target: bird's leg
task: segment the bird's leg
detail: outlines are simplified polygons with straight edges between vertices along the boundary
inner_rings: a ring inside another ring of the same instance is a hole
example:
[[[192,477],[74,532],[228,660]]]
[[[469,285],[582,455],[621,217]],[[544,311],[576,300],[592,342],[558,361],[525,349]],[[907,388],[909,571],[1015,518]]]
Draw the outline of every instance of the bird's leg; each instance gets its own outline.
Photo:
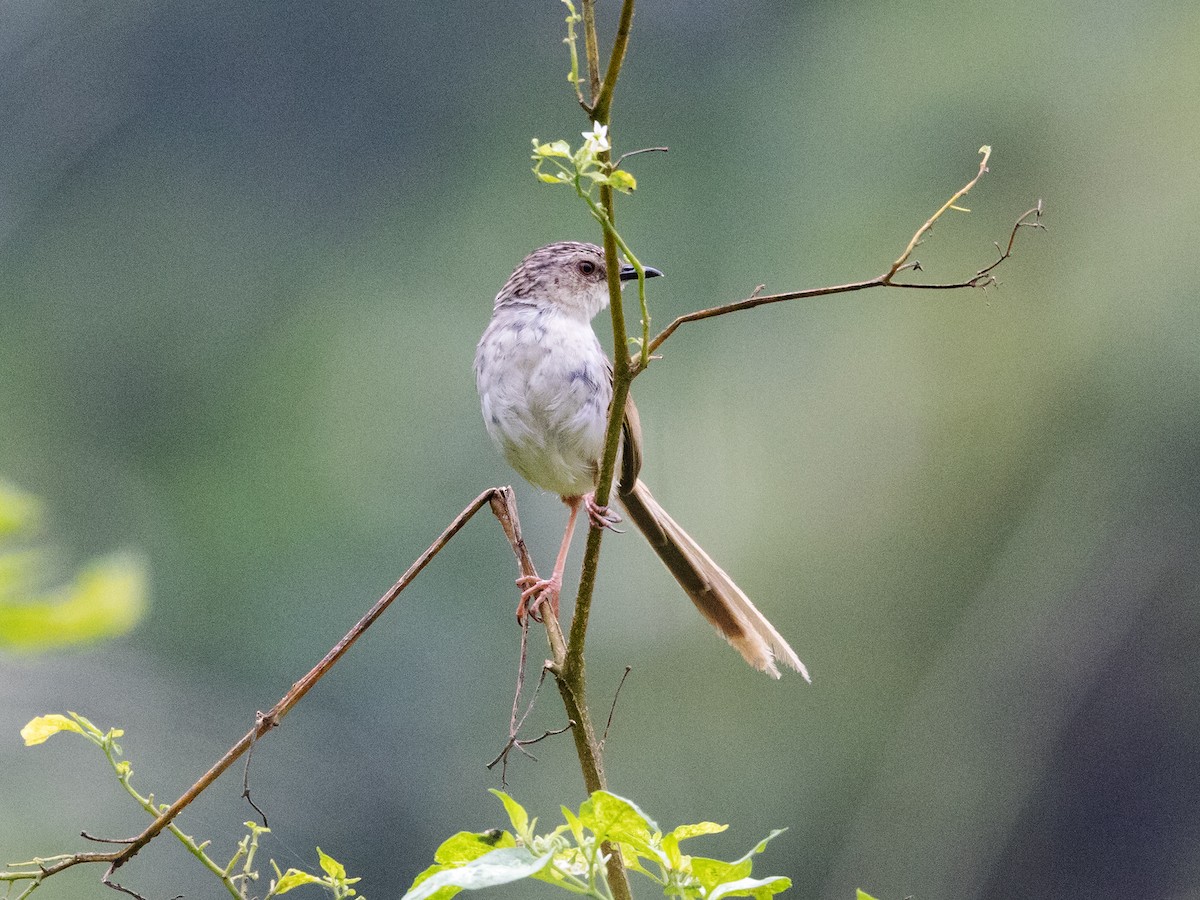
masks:
[[[595,501],[594,494],[590,493],[582,498],[588,513],[589,519],[592,526],[599,529],[608,529],[616,533],[623,533],[614,526],[622,521],[622,517],[609,507],[598,505]]]
[[[565,532],[550,579],[539,579],[534,576],[523,576],[517,579],[518,586],[523,588],[516,614],[519,622],[523,622],[527,614],[537,621],[542,621],[538,610],[543,603],[548,602],[557,619],[559,608],[559,601],[566,561],[582,498],[578,496],[561,498],[570,510]]]

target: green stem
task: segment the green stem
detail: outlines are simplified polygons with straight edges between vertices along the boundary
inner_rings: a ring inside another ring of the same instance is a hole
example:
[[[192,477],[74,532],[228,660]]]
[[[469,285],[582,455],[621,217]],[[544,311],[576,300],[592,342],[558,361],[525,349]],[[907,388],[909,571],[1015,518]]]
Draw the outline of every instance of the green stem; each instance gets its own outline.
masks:
[[[153,818],[158,818],[166,807],[158,808],[153,800],[153,795],[147,797],[140,794],[130,783],[132,773],[127,763],[124,765],[114,757],[111,741],[102,741],[101,747],[125,791]],[[204,847],[196,843],[195,839],[181,831],[174,823],[166,825],[167,830],[178,839],[180,843],[208,869],[219,878],[232,897],[243,900],[242,896],[224,870],[204,852]]]

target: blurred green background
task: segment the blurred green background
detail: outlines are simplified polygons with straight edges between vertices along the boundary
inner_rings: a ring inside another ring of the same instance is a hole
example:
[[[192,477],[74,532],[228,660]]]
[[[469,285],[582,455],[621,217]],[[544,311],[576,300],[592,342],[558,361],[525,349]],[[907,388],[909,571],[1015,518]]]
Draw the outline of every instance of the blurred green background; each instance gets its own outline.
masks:
[[[789,826],[757,865],[795,880],[794,897],[848,899],[857,885],[883,898],[1200,897],[1200,664],[1200,312],[1198,308],[1200,7],[1193,3],[642,3],[614,111],[616,149],[669,145],[630,164],[642,187],[619,207],[621,230],[644,261],[668,273],[649,286],[655,321],[746,295],[865,278],[883,270],[922,221],[975,172],[980,144],[994,145],[992,173],[918,251],[930,280],[959,280],[990,261],[1018,214],[1044,196],[1048,234],[1023,233],[996,291],[875,292],[779,306],[683,328],[635,389],[646,433],[646,479],[659,499],[741,583],[813,670],[814,686],[756,675],[705,624],[635,533],[608,538],[589,648],[592,703],[604,712],[625,664],[632,665],[607,743],[610,783],[666,826],[712,818],[733,827],[694,850],[735,857],[775,826]],[[560,3],[240,2],[45,4],[17,1],[0,11],[0,475],[43,497],[65,564],[127,546],[150,560],[152,609],[132,636],[87,651],[0,659],[0,862],[80,848],[79,831],[125,837],[143,826],[95,751],[66,737],[24,750],[16,732],[34,714],[71,709],[124,729],[137,785],[174,799],[321,655],[479,490],[514,480],[480,424],[470,362],[496,291],[525,252],[557,238],[594,239],[598,230],[568,192],[536,184],[527,161],[530,138],[574,137],[588,125],[568,89]],[[286,865],[315,865],[315,843],[345,863],[372,900],[399,896],[448,833],[502,824],[487,763],[506,739],[518,644],[512,559],[495,523],[481,516],[255,754],[251,785],[275,832],[264,852]],[[510,789],[548,823],[583,794],[569,739],[557,738],[509,768]],[[122,874],[145,896],[218,896],[219,888],[182,852],[160,840]],[[226,854],[250,810],[230,774],[181,823]],[[548,567],[564,518],[561,503],[520,484],[521,514],[537,559]],[[43,888],[46,898],[107,897],[97,871],[73,870]],[[530,731],[562,724],[553,693],[544,694]]]

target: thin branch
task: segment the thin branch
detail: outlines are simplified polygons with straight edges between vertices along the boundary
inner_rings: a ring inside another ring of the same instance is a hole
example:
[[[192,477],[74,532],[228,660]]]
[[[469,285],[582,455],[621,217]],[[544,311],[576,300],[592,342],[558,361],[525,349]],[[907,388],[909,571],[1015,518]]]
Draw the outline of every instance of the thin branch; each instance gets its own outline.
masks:
[[[593,92],[594,101],[591,111],[593,119],[607,124],[613,95],[628,46],[634,12],[634,0],[624,0],[606,72],[598,95]]]
[[[556,683],[569,718],[576,724],[572,731],[586,789],[590,793],[607,787],[601,747],[592,724],[586,698],[584,646],[598,569],[603,529],[593,527],[589,529],[568,642],[561,658],[556,651]],[[593,123],[609,125],[611,102],[628,43],[635,0],[623,0],[618,29],[601,89],[594,12],[595,0],[582,0],[593,103],[589,113]],[[600,471],[594,497],[599,506],[608,505],[632,371],[625,352],[619,349],[614,358],[613,392]],[[604,247],[615,347],[624,349],[627,340],[621,298],[613,191],[606,183],[600,187],[600,202],[608,227],[604,227]],[[606,843],[608,881],[613,900],[632,900],[632,893],[619,846]],[[558,624],[548,618],[548,632]]]
[[[617,158],[612,164],[613,169],[621,168],[625,160],[631,157],[647,153],[660,152],[664,153],[669,152],[669,148],[665,146],[659,146],[657,147],[648,147],[626,152]]]
[[[625,682],[631,671],[632,667],[627,665],[615,691],[607,720],[603,734],[600,740],[600,746],[603,747],[606,743],[608,735],[612,722],[620,692]]]
[[[114,870],[128,861],[144,846],[152,840],[251,746],[253,742],[279,723],[287,714],[333,666],[455,535],[499,489],[489,488],[467,506],[399,579],[325,656],[318,664],[299,680],[267,714],[190,788],[152,823],[113,863]]]
[[[243,772],[243,788],[241,796],[258,814],[262,820],[264,828],[270,828],[266,814],[255,802],[251,797],[249,783],[249,775],[256,739],[247,750],[245,764]],[[259,710],[256,714],[256,725],[261,724],[266,715]]]
[[[37,884],[54,874],[77,865],[91,863],[109,863],[102,880],[107,886],[135,897],[140,896],[112,880],[112,875],[165,829],[172,828],[173,820],[238,759],[252,748],[255,741],[277,725],[399,596],[429,563],[485,504],[489,504],[500,522],[523,572],[536,574],[520,533],[512,487],[486,489],[456,516],[437,539],[425,550],[401,577],[315,666],[290,688],[270,712],[257,714],[254,727],[235,744],[171,806],[162,811],[145,830],[134,838],[108,841],[123,844],[121,848],[110,852],[66,854],[14,864],[35,869],[28,872],[0,871],[0,881],[28,880]],[[565,645],[556,620],[548,615],[546,624],[553,643],[564,649]],[[86,839],[97,840],[85,834]]]
[[[590,116],[601,87],[599,68],[599,52],[595,13],[595,0],[581,0],[585,37],[585,53],[588,65],[589,81],[589,94],[592,99],[592,103],[583,106]]]
[[[903,253],[884,274],[866,280],[825,287],[761,295],[761,285],[748,297],[742,300],[685,314],[676,318],[649,342],[646,352],[653,353],[683,324],[784,301],[808,299],[883,287],[925,290],[957,290],[967,288],[980,288],[995,284],[994,270],[1012,256],[1018,230],[1024,228],[1045,229],[1045,225],[1040,221],[1044,208],[1041,200],[1017,219],[1011,230],[1004,249],[996,242],[999,258],[967,279],[946,283],[913,283],[896,281],[895,276],[904,271],[920,271],[920,263],[910,259],[912,251],[942,213],[953,206],[953,201],[960,198],[975,184],[986,169],[981,167],[980,172],[916,232]],[[644,368],[640,354],[630,358],[631,373],[636,377]]]
[[[890,282],[893,276],[906,266],[911,255],[922,239],[933,227],[936,222],[948,209],[957,207],[957,203],[974,187],[988,170],[987,166],[992,150],[991,146],[985,145],[979,151],[982,156],[976,176],[957,192],[917,230],[904,251],[893,263],[889,270],[883,277],[885,283]]]

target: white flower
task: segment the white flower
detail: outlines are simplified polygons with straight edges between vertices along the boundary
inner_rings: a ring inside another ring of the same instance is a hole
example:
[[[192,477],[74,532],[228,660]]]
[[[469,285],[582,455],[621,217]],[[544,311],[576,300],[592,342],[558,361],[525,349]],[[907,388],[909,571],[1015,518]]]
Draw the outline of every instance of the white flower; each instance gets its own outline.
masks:
[[[585,146],[591,155],[602,153],[611,149],[611,144],[608,137],[608,127],[598,122],[594,124],[593,131],[581,133],[585,140]]]

